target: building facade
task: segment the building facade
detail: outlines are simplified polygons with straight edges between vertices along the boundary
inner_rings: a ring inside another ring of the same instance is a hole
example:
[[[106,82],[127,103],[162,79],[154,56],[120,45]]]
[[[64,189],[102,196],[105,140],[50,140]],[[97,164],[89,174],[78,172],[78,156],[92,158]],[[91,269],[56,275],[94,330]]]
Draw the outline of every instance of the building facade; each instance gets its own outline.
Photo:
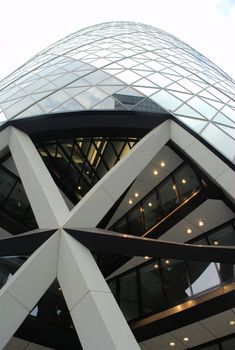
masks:
[[[235,344],[235,292],[234,269],[235,221],[234,212],[235,190],[234,182],[235,144],[235,83],[229,76],[202,55],[172,35],[150,26],[132,22],[111,22],[88,27],[64,38],[38,54],[0,83],[0,338],[0,348],[8,350],[26,349],[98,349],[145,350],[190,349],[231,350]]]

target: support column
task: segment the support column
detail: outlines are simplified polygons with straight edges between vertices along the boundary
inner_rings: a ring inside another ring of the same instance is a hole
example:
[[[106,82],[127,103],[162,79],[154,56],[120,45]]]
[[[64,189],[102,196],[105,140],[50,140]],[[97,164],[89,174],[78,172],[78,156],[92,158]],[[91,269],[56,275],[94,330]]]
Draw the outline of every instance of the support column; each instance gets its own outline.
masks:
[[[9,147],[27,195],[39,227],[40,228],[55,228],[60,227],[69,213],[69,211],[58,189],[51,176],[29,136],[21,131],[11,126],[9,142]]]
[[[56,277],[58,263],[59,239],[60,233],[58,230],[54,235],[47,240],[43,245],[38,248],[9,280],[0,291],[0,349],[3,349],[7,343],[27,316],[31,311],[49,287]]]
[[[102,275],[90,251],[64,231],[62,229],[61,236],[58,266],[58,279],[80,340],[84,350],[122,350],[126,349],[131,350],[138,350],[140,349],[128,325],[115,300]]]

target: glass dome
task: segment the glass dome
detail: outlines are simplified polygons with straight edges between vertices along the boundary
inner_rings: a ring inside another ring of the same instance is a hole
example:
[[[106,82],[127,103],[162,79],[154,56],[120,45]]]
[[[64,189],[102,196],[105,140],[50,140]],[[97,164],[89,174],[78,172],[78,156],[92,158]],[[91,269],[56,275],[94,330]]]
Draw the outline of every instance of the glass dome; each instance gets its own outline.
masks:
[[[92,26],[76,32],[55,43],[34,57],[0,83],[0,123],[4,124],[8,120],[12,120],[37,116],[88,110],[131,110],[136,111],[169,113],[193,130],[231,161],[235,163],[235,99],[235,83],[230,77],[210,61],[186,44],[173,36],[152,26],[130,22],[112,22]]]

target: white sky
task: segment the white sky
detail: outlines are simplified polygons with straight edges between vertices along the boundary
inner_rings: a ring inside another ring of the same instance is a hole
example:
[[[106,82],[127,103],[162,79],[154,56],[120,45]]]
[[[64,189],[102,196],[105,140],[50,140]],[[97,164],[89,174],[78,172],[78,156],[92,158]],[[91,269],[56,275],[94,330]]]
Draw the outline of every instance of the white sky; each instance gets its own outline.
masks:
[[[56,41],[73,32],[91,25],[103,22],[119,20],[136,21],[151,25],[169,32],[193,47],[215,63],[235,79],[235,50],[234,46],[235,26],[235,0],[113,0],[68,0],[64,1],[56,0],[2,0],[0,8],[1,13],[0,28],[0,80],[24,63],[34,55]]]

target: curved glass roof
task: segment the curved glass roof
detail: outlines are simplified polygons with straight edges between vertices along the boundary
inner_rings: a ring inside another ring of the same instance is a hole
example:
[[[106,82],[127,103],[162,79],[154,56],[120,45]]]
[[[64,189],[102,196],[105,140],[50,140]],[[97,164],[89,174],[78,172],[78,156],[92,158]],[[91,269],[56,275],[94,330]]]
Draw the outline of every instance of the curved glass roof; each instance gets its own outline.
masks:
[[[168,33],[147,25],[131,22],[112,22],[97,25],[75,32],[52,45],[34,57],[0,83],[0,123],[4,123],[9,120],[63,112],[90,110],[137,110],[154,112],[158,111],[170,113],[182,122],[199,134],[226,157],[235,163],[235,82],[225,73],[202,55],[183,42]]]

